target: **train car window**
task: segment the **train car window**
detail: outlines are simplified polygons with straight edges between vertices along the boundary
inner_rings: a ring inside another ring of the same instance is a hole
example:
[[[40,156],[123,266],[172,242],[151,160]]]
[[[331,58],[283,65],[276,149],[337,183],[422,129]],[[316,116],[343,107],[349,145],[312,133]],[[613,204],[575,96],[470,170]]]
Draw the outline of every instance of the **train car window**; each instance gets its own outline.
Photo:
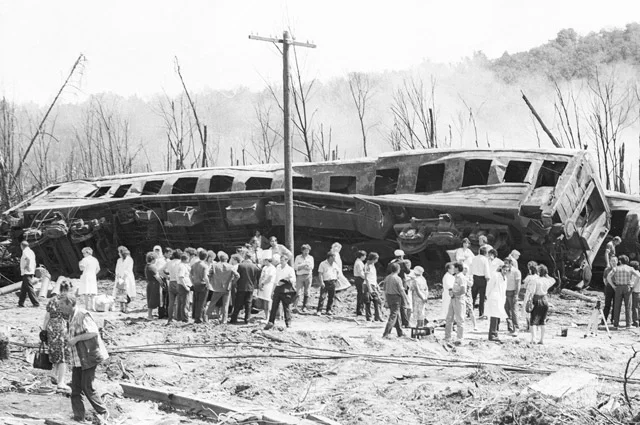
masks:
[[[395,194],[397,188],[399,175],[399,171],[398,167],[393,169],[386,169],[376,170],[376,175],[374,189],[374,195],[380,195]]]
[[[293,178],[292,176],[293,184],[293,189],[312,190],[312,178],[308,177],[300,177],[294,176]]]
[[[509,162],[504,175],[504,183],[523,183],[530,168],[532,162],[521,161],[517,161],[513,160]]]
[[[336,193],[347,194],[356,194],[356,176],[331,176],[330,179],[330,192]]]
[[[147,181],[143,187],[142,191],[141,196],[151,195],[155,195],[159,193],[165,181],[161,180],[153,180],[151,181]]]
[[[464,172],[463,176],[462,187],[465,187],[479,185],[487,185],[492,160],[470,160],[465,162]]]
[[[183,178],[179,178],[174,184],[172,188],[172,194],[183,194],[194,193],[197,184],[198,178],[196,177],[187,177]]]
[[[126,195],[128,191],[131,187],[131,184],[126,184],[118,187],[118,188],[115,192],[112,197],[115,198],[122,198]]]
[[[418,193],[428,193],[442,190],[445,170],[445,163],[439,163],[437,164],[430,164],[419,166],[415,192]]]
[[[111,187],[112,186],[101,186],[88,194],[84,197],[93,198],[98,198],[103,196],[108,192]]]
[[[265,178],[251,177],[245,182],[246,190],[267,190],[271,188],[272,178]]]
[[[226,192],[231,191],[234,178],[230,176],[222,175],[211,176],[209,187],[209,192],[211,193],[222,192]]]
[[[535,188],[544,187],[555,187],[561,175],[564,171],[568,163],[564,161],[544,161],[540,170],[538,176]]]

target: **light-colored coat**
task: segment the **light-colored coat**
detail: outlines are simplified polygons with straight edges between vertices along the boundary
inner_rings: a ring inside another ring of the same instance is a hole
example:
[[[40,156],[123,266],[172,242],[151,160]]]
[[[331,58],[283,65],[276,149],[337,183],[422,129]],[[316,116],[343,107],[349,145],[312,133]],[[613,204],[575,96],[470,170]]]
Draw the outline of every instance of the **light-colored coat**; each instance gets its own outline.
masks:
[[[125,259],[119,258],[117,261],[115,272],[116,280],[120,279],[124,280],[126,288],[127,295],[133,300],[136,296],[136,292],[135,279],[133,271],[134,263],[132,257],[128,255]],[[116,287],[117,285],[114,285],[113,295],[115,299]]]
[[[500,273],[494,273],[491,280],[487,283],[486,295],[487,299],[485,303],[485,315],[488,317],[493,317],[503,319],[507,318],[505,307],[506,299],[506,293],[507,283],[505,277]]]

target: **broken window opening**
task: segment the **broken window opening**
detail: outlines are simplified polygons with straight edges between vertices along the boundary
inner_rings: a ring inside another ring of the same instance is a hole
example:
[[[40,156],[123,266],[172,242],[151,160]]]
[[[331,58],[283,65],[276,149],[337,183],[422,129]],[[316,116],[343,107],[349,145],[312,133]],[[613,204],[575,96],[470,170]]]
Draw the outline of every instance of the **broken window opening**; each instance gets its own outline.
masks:
[[[112,198],[122,198],[126,195],[128,191],[131,187],[131,184],[126,184],[118,187],[118,188],[113,195]]]
[[[376,170],[376,173],[374,189],[374,195],[380,195],[395,194],[397,188],[399,176],[399,171],[398,167],[393,169],[386,169]]]
[[[347,194],[356,194],[356,176],[331,176],[330,179],[330,192],[336,193]]]
[[[504,176],[504,183],[523,183],[527,175],[531,165],[531,162],[511,160],[506,169]]]
[[[187,177],[183,178],[179,178],[174,184],[172,188],[172,194],[185,194],[194,193],[197,184],[198,178],[196,177]]]
[[[617,211],[612,211],[611,222],[611,229],[609,234],[613,236],[622,236],[625,224],[627,213],[628,215],[628,210],[619,210]]]
[[[445,163],[439,163],[437,164],[429,164],[419,167],[415,192],[418,193],[428,193],[442,190],[445,170]]]
[[[151,181],[147,181],[143,187],[141,195],[143,196],[150,195],[154,195],[158,194],[162,187],[164,182],[163,180],[153,180]]]
[[[269,190],[271,187],[272,179],[270,178],[251,177],[245,182],[246,190]]]
[[[292,176],[293,184],[293,189],[312,190],[312,178],[308,177],[300,177],[294,176],[293,178]]]
[[[461,187],[466,187],[470,186],[483,185],[487,185],[492,160],[470,160],[465,162],[463,178]]]
[[[561,175],[564,171],[568,163],[564,161],[544,161],[539,171],[537,180],[535,188],[544,187],[555,187]]]
[[[209,187],[209,192],[211,193],[222,192],[226,192],[231,191],[234,178],[230,176],[222,175],[211,176]]]
[[[94,190],[85,196],[85,197],[90,198],[98,198],[103,196],[108,192],[111,187],[112,186],[102,186]]]

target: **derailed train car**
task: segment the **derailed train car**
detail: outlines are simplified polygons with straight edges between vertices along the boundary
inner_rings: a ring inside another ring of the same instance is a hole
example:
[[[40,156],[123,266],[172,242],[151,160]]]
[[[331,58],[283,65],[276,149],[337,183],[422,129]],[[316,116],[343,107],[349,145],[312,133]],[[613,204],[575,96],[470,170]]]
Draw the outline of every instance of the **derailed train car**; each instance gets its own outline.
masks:
[[[584,262],[592,264],[609,230],[611,217],[609,203],[587,152],[571,150],[442,150],[398,152],[358,160],[293,164],[295,244],[311,243],[318,248],[337,240],[345,244],[345,259],[349,261],[349,252],[362,247],[388,255],[398,246],[423,263],[444,260],[446,250],[456,248],[466,236],[476,245],[480,235],[485,235],[502,256],[515,247],[522,253],[522,265],[529,259],[541,261],[560,271]],[[174,247],[189,246],[228,250],[245,243],[257,228],[268,234],[281,234],[284,222],[283,169],[281,165],[259,165],[243,167],[225,167],[112,176],[72,181],[54,185],[2,214],[3,237],[15,247],[23,238],[31,242],[41,263],[54,274],[77,275],[81,248],[92,246],[101,263],[108,267],[115,263],[117,245],[129,246],[140,265],[145,252],[157,244]],[[321,256],[323,251],[316,249],[313,253]]]

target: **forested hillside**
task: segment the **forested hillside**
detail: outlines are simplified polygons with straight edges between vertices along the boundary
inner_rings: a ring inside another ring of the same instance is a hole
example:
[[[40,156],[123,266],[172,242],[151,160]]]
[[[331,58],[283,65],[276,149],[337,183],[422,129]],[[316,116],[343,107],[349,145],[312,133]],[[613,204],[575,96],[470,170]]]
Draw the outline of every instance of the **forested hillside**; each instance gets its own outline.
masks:
[[[581,36],[571,29],[560,30],[555,39],[525,52],[506,53],[492,61],[481,52],[452,64],[423,63],[407,70],[376,73],[351,73],[324,82],[311,77],[315,71],[294,66],[294,154],[297,161],[314,161],[360,157],[393,150],[439,147],[554,147],[521,98],[524,92],[556,138],[557,144],[566,147],[590,149],[598,160],[602,178],[609,189],[638,192],[639,91],[637,78],[640,62],[640,24],[632,23],[621,29],[609,29]],[[280,161],[282,140],[281,87],[276,81],[258,92],[237,87],[224,91],[191,92],[173,97],[162,93],[150,98],[124,97],[109,93],[92,95],[78,103],[68,102],[83,74],[77,71],[40,128],[49,105],[16,104],[6,97],[0,100],[0,203],[2,210],[52,182],[108,174],[234,164],[249,164]],[[92,65],[81,57],[79,68]],[[175,78],[180,78],[176,61]],[[184,84],[189,85],[187,69]]]

